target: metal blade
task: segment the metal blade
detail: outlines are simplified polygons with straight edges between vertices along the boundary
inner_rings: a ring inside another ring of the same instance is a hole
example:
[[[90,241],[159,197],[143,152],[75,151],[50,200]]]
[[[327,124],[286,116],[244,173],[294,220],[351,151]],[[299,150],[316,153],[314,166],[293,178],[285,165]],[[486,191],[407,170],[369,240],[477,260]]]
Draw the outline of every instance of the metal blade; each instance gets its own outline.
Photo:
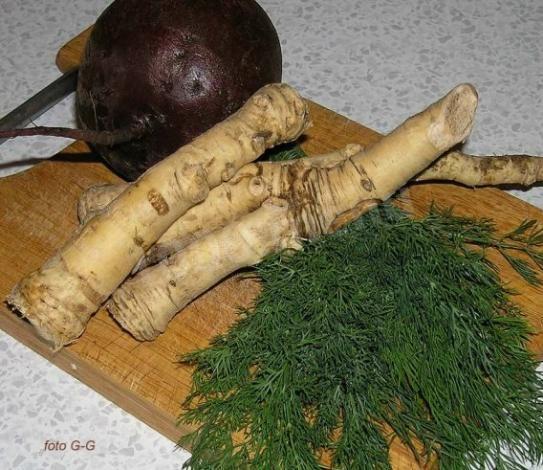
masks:
[[[77,80],[77,69],[66,73],[48,85],[32,97],[0,119],[0,130],[5,130],[25,127],[33,120],[40,116],[68,95],[76,90]],[[0,139],[0,145],[4,142],[9,139]]]

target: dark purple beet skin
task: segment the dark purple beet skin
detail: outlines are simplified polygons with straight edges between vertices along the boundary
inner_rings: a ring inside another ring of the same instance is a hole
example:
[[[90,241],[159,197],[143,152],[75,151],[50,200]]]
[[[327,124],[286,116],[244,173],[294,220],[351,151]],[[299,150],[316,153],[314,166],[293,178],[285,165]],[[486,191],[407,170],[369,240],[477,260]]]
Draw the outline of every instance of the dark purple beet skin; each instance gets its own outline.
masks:
[[[270,19],[254,0],[115,0],[99,18],[90,37],[79,73],[77,96],[78,117],[82,128],[111,131],[145,123],[150,129],[144,136],[113,147],[96,146],[98,151],[114,170],[126,179],[133,180],[149,167],[236,111],[253,93],[266,84],[281,81],[282,61],[279,39]]]

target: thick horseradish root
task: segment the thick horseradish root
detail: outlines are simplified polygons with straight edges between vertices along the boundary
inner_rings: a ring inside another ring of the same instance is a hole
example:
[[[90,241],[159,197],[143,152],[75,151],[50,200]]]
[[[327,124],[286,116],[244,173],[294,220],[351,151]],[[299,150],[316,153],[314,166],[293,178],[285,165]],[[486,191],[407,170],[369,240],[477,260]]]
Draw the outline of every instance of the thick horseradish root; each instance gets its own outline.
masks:
[[[201,238],[165,261],[144,270],[145,278],[154,279],[148,289],[137,276],[124,282],[125,289],[116,290],[115,301],[108,304],[108,309],[119,323],[139,340],[151,340],[164,331],[174,315],[196,297],[231,273],[243,267],[255,265],[270,253],[283,249],[295,249],[299,247],[293,220],[289,217],[288,204],[283,199],[269,198],[258,209],[208,236]],[[137,297],[131,297],[134,291],[138,292]],[[142,313],[132,315],[127,312]]]
[[[471,187],[482,186],[516,185],[527,187],[543,180],[543,157],[528,155],[510,155],[478,156],[456,151],[451,151],[444,154],[419,175],[414,181],[432,181],[455,182]],[[84,191],[79,200],[78,213],[79,220],[83,225],[89,220],[107,207],[129,185],[126,183],[93,186]],[[361,151],[362,147],[356,144],[349,144],[345,148],[333,153],[312,157],[310,161],[311,166],[321,165],[331,167]],[[182,218],[175,222],[157,243],[185,237],[182,227]],[[203,204],[207,203],[211,198],[214,191],[229,192],[228,186],[237,184],[250,170],[251,164],[241,169],[238,174],[230,181],[213,190]],[[194,215],[198,217],[203,210],[197,209]],[[291,160],[281,164],[293,164]],[[210,217],[206,222],[213,223]]]
[[[254,210],[271,194],[260,176],[252,176],[270,163],[250,164],[242,168],[234,178],[211,191],[207,199],[199,205],[192,208],[169,228],[166,232],[146,253],[136,268],[136,272],[158,262],[182,249],[203,236]],[[455,182],[471,187],[509,185],[529,186],[543,179],[543,157],[523,155],[481,156],[470,155],[452,150],[441,157],[415,178],[416,182],[433,181]],[[78,214],[82,225],[103,210],[127,187],[126,183],[93,186],[87,189],[82,195],[79,201]],[[307,165],[314,166],[320,165],[330,167],[362,151],[361,145],[351,144],[339,151],[329,154],[311,157]],[[290,165],[295,162],[287,161],[280,165]]]
[[[477,104],[477,94],[470,85],[460,85],[442,99],[408,120],[394,131],[369,148],[328,165],[318,158],[313,165],[311,159],[302,159],[287,163],[253,163],[242,170],[262,178],[272,196],[284,199],[289,205],[283,216],[284,220],[276,219],[274,224],[285,224],[289,220],[290,233],[287,237],[292,240],[316,237],[336,230],[382,201],[386,200],[411,179],[420,173],[444,152],[467,137],[471,129]],[[205,287],[199,280],[196,284],[193,275],[186,265],[204,263],[199,258],[217,260],[221,258],[221,245],[225,229],[211,233],[198,241],[201,251],[197,252],[192,245],[154,267],[142,271],[119,288],[108,303],[108,308],[122,325],[138,339],[153,339],[161,333],[173,316],[198,294],[215,284],[221,277],[214,275]],[[224,260],[231,266],[222,265],[216,270],[221,276],[241,268],[238,258]],[[258,226],[252,225],[251,232],[264,233],[271,231],[268,222]],[[262,256],[273,252],[252,244],[253,249]],[[246,243],[241,237],[230,241],[238,244],[240,251]],[[243,230],[244,219],[234,223],[238,232]],[[215,269],[212,263],[206,269]]]
[[[144,254],[178,218],[194,205],[204,200],[211,189],[230,179],[241,167],[254,160],[270,147],[296,139],[309,125],[307,106],[296,91],[286,85],[275,84],[263,87],[237,112],[144,173],[136,182],[128,187],[101,213],[90,221],[52,258],[42,268],[26,277],[14,289],[6,301],[34,325],[41,336],[50,341],[58,348],[75,340],[82,334],[90,317],[130,273]]]
[[[135,269],[139,270],[156,263],[182,249],[198,239],[257,209],[271,194],[271,187],[262,176],[263,170],[269,163],[246,165],[229,181],[211,190],[206,200],[189,210],[173,224],[155,244],[149,248]],[[102,210],[125,189],[126,184],[93,186],[84,192],[79,201],[78,215],[81,223],[85,223]],[[311,158],[310,165],[332,166],[338,162],[356,154],[361,151],[361,146],[352,144],[336,152]],[[291,165],[292,161],[287,161],[280,165]]]

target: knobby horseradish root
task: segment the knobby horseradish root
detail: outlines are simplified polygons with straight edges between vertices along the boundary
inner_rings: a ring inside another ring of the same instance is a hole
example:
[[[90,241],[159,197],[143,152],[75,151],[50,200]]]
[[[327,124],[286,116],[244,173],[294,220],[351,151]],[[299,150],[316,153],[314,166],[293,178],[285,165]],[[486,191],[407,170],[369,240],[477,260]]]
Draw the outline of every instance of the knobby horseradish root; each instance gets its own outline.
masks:
[[[144,270],[145,277],[154,280],[147,290],[138,277],[127,280],[124,284],[125,288],[118,291],[115,301],[109,304],[109,310],[124,328],[133,333],[138,340],[152,340],[157,336],[157,332],[163,332],[174,314],[203,292],[236,270],[259,263],[265,256],[281,249],[295,249],[299,247],[293,220],[290,216],[287,202],[281,199],[269,198],[258,209],[208,236],[201,238],[162,263]],[[126,315],[126,312],[141,312],[141,315]],[[137,297],[132,297],[133,291],[138,291]],[[148,309],[147,305],[152,305],[152,309]]]
[[[166,232],[145,254],[134,270],[139,270],[156,263],[182,249],[198,239],[257,209],[266,198],[270,197],[272,189],[263,176],[264,170],[271,163],[247,164],[229,181],[211,190],[206,200],[189,210],[173,224]],[[80,221],[84,224],[101,211],[127,187],[126,183],[115,185],[103,185],[91,187],[83,193],[79,201],[78,214]],[[361,145],[347,145],[344,149],[332,153],[311,158],[308,162],[311,166],[331,166],[361,151]],[[281,165],[289,165],[293,162],[286,161]]]
[[[265,173],[261,168],[271,163],[245,165],[231,181],[212,190],[205,201],[191,209],[173,224],[167,231],[145,254],[134,270],[138,271],[154,264],[184,248],[194,241],[242,216],[256,209],[270,195],[270,191],[261,176],[253,176],[259,172]],[[543,158],[525,155],[477,156],[452,151],[445,154],[417,177],[415,181],[450,181],[473,187],[511,184],[530,186],[535,182],[543,180]],[[84,191],[79,200],[78,214],[80,221],[83,225],[106,207],[127,187],[126,183],[93,186]],[[331,167],[361,151],[361,145],[351,144],[342,149],[330,154],[312,157],[305,165]],[[286,161],[280,165],[292,165],[293,161]]]
[[[290,240],[312,238],[334,231],[389,197],[426,168],[444,152],[466,138],[471,129],[477,104],[477,94],[470,85],[460,85],[443,98],[419,114],[409,119],[390,134],[372,146],[353,155],[334,156],[332,164],[328,165],[320,158],[313,164],[310,158],[287,163],[254,163],[242,168],[249,175],[260,177],[268,189],[267,194],[287,200],[288,208],[283,217],[290,222]],[[201,250],[199,255],[191,245],[154,267],[143,270],[119,288],[113,295],[108,304],[109,311],[135,338],[150,340],[159,335],[176,313],[198,294],[218,281],[219,276],[212,276],[205,288],[199,281],[194,287],[193,272],[185,266],[198,262],[199,256],[211,260],[221,259],[221,244],[224,243],[227,228],[208,234],[196,242]],[[224,259],[230,263],[229,267],[222,265],[217,271],[222,275],[240,268],[238,259]],[[269,224],[263,223],[259,226],[251,225],[251,232],[266,233],[270,230]],[[247,242],[241,236],[230,240],[241,250]],[[257,249],[253,243],[253,249],[263,256],[272,252],[265,249]],[[235,223],[237,232],[242,230],[244,218]],[[276,218],[276,225],[282,222]]]
[[[150,169],[124,191],[101,213],[87,224],[52,258],[42,268],[23,279],[13,290],[8,299],[8,303],[30,321],[37,329],[40,335],[50,341],[58,348],[75,340],[82,334],[90,317],[130,273],[144,254],[183,213],[206,198],[211,189],[230,179],[241,167],[254,160],[270,147],[296,139],[309,124],[308,111],[305,103],[295,90],[288,86],[276,84],[263,87],[236,113]]]

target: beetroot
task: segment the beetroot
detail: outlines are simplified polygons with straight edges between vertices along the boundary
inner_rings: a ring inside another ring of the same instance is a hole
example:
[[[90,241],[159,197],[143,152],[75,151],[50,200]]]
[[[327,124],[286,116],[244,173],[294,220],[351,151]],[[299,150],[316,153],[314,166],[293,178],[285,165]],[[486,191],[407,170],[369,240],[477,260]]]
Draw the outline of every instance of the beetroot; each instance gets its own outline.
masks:
[[[96,145],[97,150],[117,173],[129,180],[134,179],[146,169],[234,112],[257,90],[265,84],[281,81],[281,49],[277,34],[268,16],[254,0],[115,0],[97,20],[88,43],[80,70],[77,94],[77,111],[82,128],[103,131],[133,130],[133,139],[112,146]]]

